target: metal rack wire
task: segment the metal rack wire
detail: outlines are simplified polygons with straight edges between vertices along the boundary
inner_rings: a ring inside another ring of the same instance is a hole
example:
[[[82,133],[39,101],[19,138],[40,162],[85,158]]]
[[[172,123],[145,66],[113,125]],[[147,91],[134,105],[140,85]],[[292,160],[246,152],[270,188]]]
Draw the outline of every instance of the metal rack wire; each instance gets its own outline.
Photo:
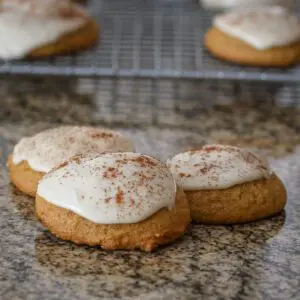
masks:
[[[90,0],[89,9],[100,25],[102,30],[100,43],[92,49],[81,53],[53,58],[47,60],[0,62],[0,74],[21,74],[75,76],[93,76],[156,78],[175,78],[194,79],[199,78],[222,79],[279,81],[297,82],[300,78],[300,67],[295,67],[287,70],[250,68],[235,66],[218,60],[210,56],[203,46],[202,42],[204,34],[210,25],[213,14],[201,8],[196,0]]]

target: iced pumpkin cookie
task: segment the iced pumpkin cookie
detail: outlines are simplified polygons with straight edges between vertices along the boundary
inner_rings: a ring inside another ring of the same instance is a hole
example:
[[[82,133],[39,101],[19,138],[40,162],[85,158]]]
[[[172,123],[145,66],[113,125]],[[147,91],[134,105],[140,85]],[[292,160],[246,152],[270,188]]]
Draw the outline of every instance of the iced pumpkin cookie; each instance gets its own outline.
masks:
[[[66,53],[83,49],[90,47],[98,39],[98,26],[88,15],[83,9],[70,1],[50,0],[43,1],[39,0],[2,0],[0,3],[0,38],[1,42],[0,47],[0,58],[8,60],[13,59],[18,59],[26,57],[38,57],[49,56]]]
[[[131,140],[117,132],[101,128],[70,126],[65,126],[44,131],[34,136],[21,139],[19,143],[15,146],[13,151],[8,160],[8,166],[12,183],[22,192],[31,196],[35,196],[38,183],[41,178],[48,172],[56,166],[67,160],[71,157],[78,154],[83,154],[107,152],[122,152],[134,150],[133,144]]]
[[[84,244],[101,247],[108,250],[119,249],[139,249],[150,252],[160,245],[168,243],[182,236],[190,222],[190,215],[189,206],[183,192],[177,189],[175,180],[165,164],[151,157],[135,153],[126,153],[111,153],[90,157],[76,157],[44,176],[38,187],[36,199],[36,211],[37,215],[44,225],[56,236],[62,239],[71,241],[77,244]]]
[[[221,59],[240,64],[256,66],[275,67],[285,67],[299,62],[300,56],[300,23],[296,16],[285,8],[278,6],[272,6],[268,7],[260,7],[253,9],[249,9],[237,10],[217,16],[214,20],[213,24],[213,28],[208,31],[205,37],[205,44],[210,53]]]
[[[204,147],[198,150],[181,153],[177,155],[168,161],[168,166],[179,184],[185,192],[190,205],[192,219],[203,223],[212,224],[231,224],[249,222],[265,218],[277,214],[284,208],[287,198],[285,187],[281,181],[269,167],[267,163],[249,151],[245,149],[230,146],[216,145]]]

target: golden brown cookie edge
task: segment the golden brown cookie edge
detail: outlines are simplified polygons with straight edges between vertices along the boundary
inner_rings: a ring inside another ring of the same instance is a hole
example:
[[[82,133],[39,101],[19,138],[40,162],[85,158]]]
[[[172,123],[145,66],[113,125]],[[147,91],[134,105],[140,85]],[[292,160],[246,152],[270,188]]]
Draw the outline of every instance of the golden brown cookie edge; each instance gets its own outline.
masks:
[[[189,206],[184,193],[180,190],[176,196],[176,204],[174,208],[169,211],[168,209],[162,209],[143,221],[135,224],[96,224],[66,209],[57,206],[50,203],[38,195],[36,198],[36,212],[38,217],[41,221],[49,230],[52,234],[61,239],[71,241],[77,244],[86,244],[90,246],[100,246],[104,249],[109,250],[124,249],[131,250],[138,249],[149,252],[155,250],[159,245],[163,245],[171,242],[183,235],[191,221]]]
[[[89,20],[84,26],[73,32],[66,34],[59,38],[56,42],[45,45],[38,48],[32,51],[27,57],[34,58],[39,58],[70,53],[86,49],[90,47],[98,40],[100,29],[99,25],[93,20]]]
[[[13,164],[12,153],[8,158],[7,164],[11,181],[15,187],[23,193],[32,197],[36,196],[37,187],[39,182],[45,174],[46,173],[34,171],[29,165],[27,161],[23,161],[18,164]]]
[[[259,220],[278,214],[284,207],[287,200],[287,195],[286,190],[281,180],[275,175],[268,179],[264,179],[241,184],[227,189],[215,190],[185,191],[190,207],[192,220],[207,224],[217,224],[224,225],[228,224],[245,223]]]
[[[264,51],[260,51],[252,47],[246,43],[236,38],[229,35],[214,27],[209,29],[204,38],[204,43],[209,52],[217,58],[234,63],[244,65],[266,67],[288,67],[299,62],[300,60],[300,41],[287,46],[277,47]]]

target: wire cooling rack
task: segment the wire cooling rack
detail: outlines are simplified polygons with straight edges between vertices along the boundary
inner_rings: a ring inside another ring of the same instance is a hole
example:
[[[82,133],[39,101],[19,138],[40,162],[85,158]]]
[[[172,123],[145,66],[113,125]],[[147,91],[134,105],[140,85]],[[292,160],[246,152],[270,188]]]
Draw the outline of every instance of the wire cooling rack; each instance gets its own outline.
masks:
[[[210,80],[191,80],[187,81],[166,79],[162,80],[148,79],[133,80],[125,78],[115,80],[109,79],[94,80],[92,79],[82,78],[77,83],[76,89],[79,94],[92,96],[94,105],[93,112],[94,121],[110,124],[143,125],[143,126],[154,125],[171,128],[183,128],[193,130],[202,130],[205,125],[203,122],[209,122],[209,118],[205,121],[200,117],[208,112],[218,111],[213,109],[215,107],[226,107],[230,110],[240,105],[242,106],[249,104],[258,109],[264,105],[265,107],[290,108],[300,108],[300,86],[293,84],[282,83],[250,82],[235,82],[224,80],[220,81]],[[247,118],[247,111],[245,111],[245,118]],[[223,125],[219,125],[221,130]]]
[[[91,13],[101,26],[101,39],[99,44],[92,49],[81,53],[53,58],[47,60],[0,62],[0,74],[20,74],[80,76],[110,76],[152,78],[178,78],[193,79],[199,78],[253,80],[280,81],[298,81],[300,77],[300,67],[294,67],[287,70],[275,69],[264,69],[235,66],[218,60],[210,56],[203,46],[203,37],[206,31],[210,26],[213,13],[202,9],[196,0],[91,0],[88,6]]]
[[[211,80],[149,79],[113,78],[75,78],[63,77],[59,80],[53,78],[18,76],[12,81],[10,77],[0,78],[0,97],[1,101],[0,122],[6,128],[17,122],[31,122],[35,124],[42,122],[80,124],[96,124],[109,126],[138,127],[159,126],[159,128],[180,129],[185,129],[193,131],[202,131],[205,126],[210,126],[216,122],[221,129],[225,126],[218,118],[227,114],[226,118],[230,124],[231,119],[229,111],[233,111],[237,118],[242,113],[240,120],[246,120],[253,113],[243,109],[239,111],[239,107],[253,107],[260,116],[258,121],[263,121],[269,114],[269,110],[277,111],[279,115],[288,113],[287,121],[293,121],[298,114],[300,106],[300,86],[292,83],[243,82],[223,80]],[[24,136],[28,127],[24,125]]]

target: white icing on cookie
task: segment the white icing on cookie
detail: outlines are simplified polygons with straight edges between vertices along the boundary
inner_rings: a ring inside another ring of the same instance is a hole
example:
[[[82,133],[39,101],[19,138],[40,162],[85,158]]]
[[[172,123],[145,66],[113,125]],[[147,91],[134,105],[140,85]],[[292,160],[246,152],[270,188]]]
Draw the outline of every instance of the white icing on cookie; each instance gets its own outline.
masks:
[[[228,35],[235,37],[245,42],[258,50],[265,50],[276,47],[289,45],[300,40],[300,23],[296,16],[283,7],[275,6],[268,7],[259,7],[255,9],[249,9],[237,10],[217,16],[214,20],[214,26]]]
[[[284,7],[293,8],[296,6],[296,0],[200,0],[200,1],[204,7],[218,9],[216,8],[226,9],[238,7],[255,7],[265,5],[279,5]]]
[[[221,189],[225,189],[236,185],[256,180],[269,178],[272,173],[269,168],[266,162],[255,155],[248,150],[230,146],[216,145],[212,145],[210,146],[206,146],[198,150],[181,153],[177,155],[167,162],[167,164],[179,185],[185,190]]]
[[[87,21],[87,15],[82,9],[77,6],[66,1],[50,0],[2,0],[0,7],[0,58],[5,59],[14,59],[23,58],[35,49],[44,45],[54,42],[63,35],[75,31],[84,25]]]
[[[95,223],[104,224],[113,224],[136,223],[144,220],[163,208],[171,208],[175,205],[176,191],[176,184],[172,175],[165,164],[151,157],[145,155],[128,152],[126,153],[111,153],[90,157],[75,159],[64,166],[47,174],[40,182],[38,187],[37,194],[47,201],[57,206],[70,210],[79,215]]]
[[[68,0],[8,0],[1,0],[0,7],[2,11],[12,10],[16,10],[21,11],[30,15],[38,15],[48,17],[72,18],[75,17],[86,17],[86,14],[82,8]]]
[[[57,165],[67,160],[71,157],[78,154],[83,154],[107,152],[120,152],[133,151],[134,149],[132,141],[128,138],[123,136],[117,132],[99,128],[70,126],[65,126],[44,131],[34,136],[21,139],[19,143],[15,147],[13,153],[13,163],[18,164],[23,161],[27,161],[30,167],[35,171],[43,172],[47,173]]]

